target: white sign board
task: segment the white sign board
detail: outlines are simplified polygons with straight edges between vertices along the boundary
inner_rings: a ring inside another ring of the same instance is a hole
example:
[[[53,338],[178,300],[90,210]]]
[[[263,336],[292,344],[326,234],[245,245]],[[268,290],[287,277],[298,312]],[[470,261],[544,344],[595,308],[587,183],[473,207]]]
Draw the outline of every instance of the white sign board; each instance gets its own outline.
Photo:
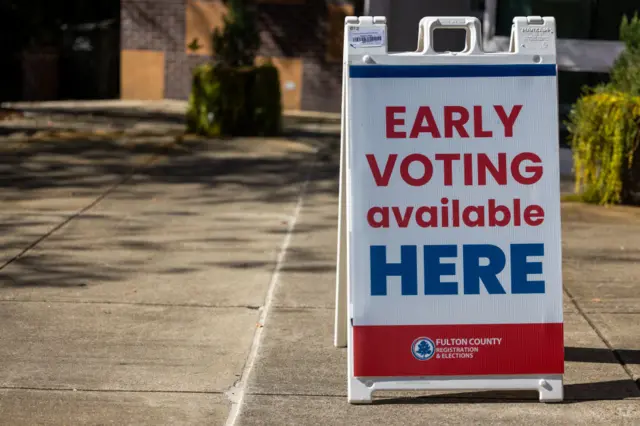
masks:
[[[476,18],[426,18],[421,21],[422,52],[392,55],[354,44],[346,46],[345,79],[342,201],[339,252],[337,296],[343,297],[346,277],[347,304],[338,299],[337,309],[346,310],[347,315],[337,314],[336,344],[346,324],[349,350],[349,401],[369,403],[373,390],[387,389],[539,389],[542,400],[561,400],[564,361],[560,224],[559,157],[554,19],[514,18],[514,52],[507,54],[485,54],[479,50],[479,23]],[[437,54],[431,50],[430,33],[438,26],[465,27],[470,34],[467,51],[459,54]],[[353,41],[353,34],[384,33],[384,22],[370,18],[347,18],[345,37]]]

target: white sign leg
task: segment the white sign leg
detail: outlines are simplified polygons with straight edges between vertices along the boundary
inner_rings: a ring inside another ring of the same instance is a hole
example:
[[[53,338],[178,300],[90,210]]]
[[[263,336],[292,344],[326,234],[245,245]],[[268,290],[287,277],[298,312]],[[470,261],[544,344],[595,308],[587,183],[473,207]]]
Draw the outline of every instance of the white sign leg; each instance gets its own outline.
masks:
[[[555,375],[540,380],[539,394],[539,398],[541,402],[559,402],[563,401],[563,380],[561,375]]]
[[[348,385],[348,402],[352,404],[368,404],[372,403],[372,395],[373,391],[372,388],[367,385],[367,383],[358,378],[354,377],[350,377]]]
[[[348,326],[347,319],[347,244],[346,238],[347,234],[346,217],[347,219],[346,202],[346,150],[345,146],[347,142],[346,137],[346,108],[347,74],[343,69],[342,106],[340,153],[339,199],[338,228],[337,255],[336,278],[334,341],[336,347],[347,347],[347,330]]]
[[[338,229],[337,263],[336,278],[335,322],[334,343],[336,347],[347,347],[347,330],[348,326],[347,317],[347,269],[346,264],[347,258],[346,247],[347,249],[346,234],[346,201],[343,193],[345,189],[345,165],[341,165],[340,180],[339,212]],[[341,163],[344,162],[343,154],[341,154]],[[340,150],[345,150],[343,146]]]

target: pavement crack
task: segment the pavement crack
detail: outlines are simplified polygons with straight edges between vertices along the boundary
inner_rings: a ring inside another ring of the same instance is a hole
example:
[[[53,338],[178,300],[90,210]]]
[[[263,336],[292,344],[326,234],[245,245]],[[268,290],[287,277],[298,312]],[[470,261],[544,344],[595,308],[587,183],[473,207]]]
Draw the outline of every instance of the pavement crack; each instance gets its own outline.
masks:
[[[154,307],[185,308],[216,309],[239,309],[258,310],[262,309],[262,306],[250,305],[225,305],[209,304],[187,303],[163,303],[141,302],[102,301],[98,300],[85,300],[81,301],[73,300],[48,300],[44,299],[40,300],[21,299],[14,298],[10,299],[0,299],[0,303],[26,303],[61,304],[109,305],[112,306],[131,306]]]
[[[443,394],[430,395],[416,394],[413,396],[399,396],[398,398],[390,397],[378,400],[374,399],[372,404],[388,405],[398,403],[407,403],[423,401],[435,404],[452,402],[461,403],[476,403],[489,402],[512,403],[539,403],[539,399],[534,396],[528,398],[515,395],[506,396],[499,391],[494,391],[495,395],[473,395],[470,390],[467,395]],[[251,392],[250,396],[277,398],[307,398],[311,399],[318,398],[347,399],[347,394],[302,393],[292,392]],[[637,404],[637,399],[607,399],[571,398],[572,397],[563,399],[563,403],[575,403],[595,401],[609,401],[614,400],[618,403],[624,403]],[[528,391],[517,391],[523,393]]]
[[[172,394],[193,394],[216,395],[220,395],[224,393],[220,391],[199,391],[177,390],[152,390],[130,389],[96,389],[88,388],[46,387],[14,386],[0,386],[0,391],[4,390],[13,391],[29,391],[52,392],[64,392],[109,393],[149,393]]]
[[[243,406],[249,379],[253,371],[264,336],[264,328],[270,312],[274,305],[275,293],[280,281],[280,274],[287,257],[287,253],[294,235],[295,228],[302,213],[302,209],[315,167],[317,159],[315,155],[308,168],[300,170],[307,170],[300,176],[305,176],[299,190],[297,203],[291,216],[286,234],[281,244],[271,276],[264,301],[248,355],[246,359],[240,375],[236,381],[225,393],[231,404],[231,408],[225,424],[227,426],[235,426]]]
[[[612,353],[616,360],[624,370],[629,377],[635,384],[639,392],[640,390],[640,379],[636,380],[633,373],[620,354],[609,341],[585,312],[566,286],[564,286],[564,291],[569,298],[576,309],[601,340]]]
[[[322,306],[300,305],[291,306],[285,305],[277,304],[272,306],[272,308],[284,311],[291,310],[295,311],[296,310],[328,310],[332,311],[336,308],[332,306]]]
[[[249,394],[252,396],[283,397],[294,397],[325,398],[343,398],[345,399],[349,396],[346,394],[339,394],[307,393],[301,393],[289,392],[285,393],[269,392],[253,392]]]

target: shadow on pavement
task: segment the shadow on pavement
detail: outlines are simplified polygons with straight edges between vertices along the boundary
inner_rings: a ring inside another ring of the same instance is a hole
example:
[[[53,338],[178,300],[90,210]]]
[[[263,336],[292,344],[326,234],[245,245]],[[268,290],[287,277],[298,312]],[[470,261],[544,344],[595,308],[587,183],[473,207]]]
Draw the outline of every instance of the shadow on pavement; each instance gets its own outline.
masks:
[[[30,199],[29,190],[69,187],[74,189],[97,186],[89,177],[109,175],[123,176],[132,171],[132,165],[138,168],[135,173],[144,177],[147,183],[179,184],[194,183],[203,185],[203,190],[236,183],[256,189],[299,182],[308,176],[299,172],[302,161],[310,158],[309,152],[284,152],[276,157],[268,153],[252,155],[248,152],[237,154],[235,141],[192,139],[183,142],[179,136],[142,135],[131,136],[123,135],[112,138],[99,135],[82,139],[51,136],[0,140],[0,184],[3,188],[0,199]],[[168,161],[143,167],[130,161],[134,156],[167,154],[168,142],[178,139]],[[320,148],[332,147],[337,151],[338,135],[325,135],[320,138],[314,137],[311,142],[302,137],[290,138],[291,143],[308,143]],[[317,170],[312,179],[320,180],[336,177],[338,165],[326,160]],[[260,138],[244,144],[246,151],[251,150],[246,146],[261,144]],[[212,192],[209,197],[215,202],[225,202]],[[21,128],[27,135],[40,129]]]
[[[619,363],[619,361],[611,350],[600,348],[585,348],[565,347],[565,360],[575,362],[600,363]],[[625,364],[640,364],[640,350],[622,349],[616,349],[615,352],[620,358],[624,360]]]
[[[280,239],[287,222],[275,222],[279,227],[263,227],[253,234],[246,231],[257,223],[244,221],[229,215],[209,220],[213,225],[200,236],[184,235],[172,224],[192,218],[203,222],[203,216],[232,205],[235,210],[259,213],[260,207],[279,211],[279,203],[295,203],[302,183],[309,179],[308,193],[337,196],[337,163],[338,135],[327,135],[311,139],[297,138],[219,140],[138,134],[73,136],[65,137],[37,134],[33,137],[0,138],[0,212],[1,218],[0,269],[9,262],[17,268],[0,272],[0,288],[49,287],[67,288],[92,286],[109,281],[125,280],[151,267],[147,260],[154,252],[187,256],[192,247],[203,247],[228,256],[219,258],[213,252],[209,261],[161,266],[155,273],[175,274],[221,267],[231,269],[262,269],[271,271],[274,262],[266,259],[262,250],[248,250],[267,235]],[[110,187],[124,180],[128,189],[109,194],[108,201],[123,207],[127,202],[136,203],[138,211],[102,213],[92,210],[73,220],[74,226],[94,227],[108,236],[98,242],[74,233],[59,241],[53,237],[55,250],[31,251],[26,257],[14,257],[55,226],[103,194]],[[335,267],[327,262],[321,262],[312,250],[299,249],[295,254],[300,262],[294,267],[320,274]],[[100,254],[85,255],[96,250],[105,250],[120,254],[118,263],[100,263]],[[300,233],[335,225],[320,222],[295,230]],[[167,242],[152,238],[159,230],[176,237]],[[229,255],[231,246],[244,256],[237,260]],[[57,200],[56,207],[48,207],[49,200]]]
[[[374,404],[434,404],[457,403],[494,403],[517,402],[538,403],[538,393],[534,391],[483,391],[479,392],[464,392],[441,395],[414,397],[389,398],[374,400]],[[640,398],[640,381],[634,381],[630,379],[589,383],[571,384],[564,384],[565,399],[562,403],[572,403],[594,401],[623,400],[629,398]],[[599,348],[589,348],[565,347],[565,361],[572,362],[599,363],[612,363],[616,364],[620,362],[611,350]],[[626,364],[640,364],[640,350],[615,350],[623,358]]]
[[[389,398],[374,400],[374,404],[382,405],[395,404],[432,404],[463,403],[476,404],[499,403],[511,403],[515,402],[526,403],[539,403],[538,393],[534,391],[483,391],[481,392],[464,392],[441,395],[414,397]],[[565,399],[562,403],[566,404],[593,401],[623,400],[629,398],[638,398],[640,393],[636,384],[632,379],[619,380],[579,384],[564,384]]]
[[[179,112],[144,111],[139,108],[133,107],[120,107],[116,108],[102,107],[83,108],[79,110],[75,109],[49,107],[47,108],[38,108],[36,111],[22,110],[18,108],[13,109],[18,112],[47,116],[62,116],[75,117],[82,116],[86,118],[97,118],[113,120],[123,120],[157,122],[162,123],[185,124],[185,115]]]
[[[464,392],[444,395],[410,398],[397,398],[374,400],[375,404],[427,404],[458,403],[462,402],[473,403],[534,402],[538,402],[538,393],[534,391],[483,391],[481,392]],[[623,400],[629,398],[640,398],[640,381],[636,382],[630,379],[589,383],[571,384],[564,384],[565,399],[563,403],[572,403],[590,401]],[[611,350],[599,348],[589,348],[565,347],[565,361],[572,362],[599,363],[609,363],[616,364],[620,362]],[[616,350],[615,352],[628,364],[640,364],[640,350]]]

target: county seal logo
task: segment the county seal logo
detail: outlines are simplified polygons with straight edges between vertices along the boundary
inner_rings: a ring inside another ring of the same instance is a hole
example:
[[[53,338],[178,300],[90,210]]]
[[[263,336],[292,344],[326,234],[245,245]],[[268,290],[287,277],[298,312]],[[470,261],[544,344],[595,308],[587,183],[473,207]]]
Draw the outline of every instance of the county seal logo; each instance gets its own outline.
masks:
[[[426,337],[419,337],[413,341],[411,348],[412,354],[416,359],[420,361],[424,361],[428,360],[434,356],[436,349],[434,342],[430,339]]]

